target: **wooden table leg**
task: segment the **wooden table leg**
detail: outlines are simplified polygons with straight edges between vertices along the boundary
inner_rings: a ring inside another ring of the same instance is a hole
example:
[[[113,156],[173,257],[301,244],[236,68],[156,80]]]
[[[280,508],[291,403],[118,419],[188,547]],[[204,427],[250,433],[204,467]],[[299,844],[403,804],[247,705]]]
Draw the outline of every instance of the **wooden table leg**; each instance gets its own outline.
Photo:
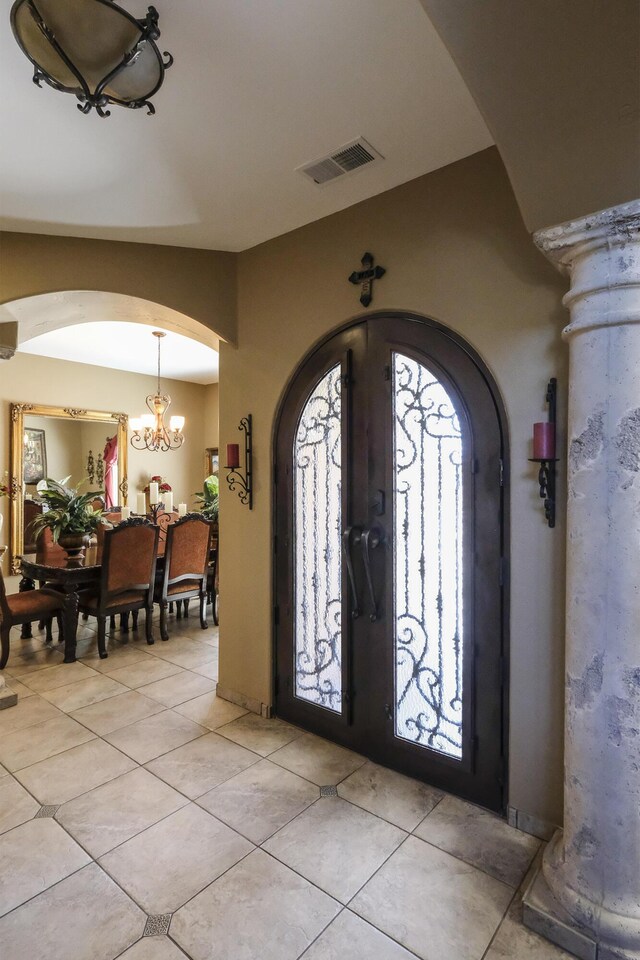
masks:
[[[25,592],[36,589],[34,580],[23,576],[19,584],[19,592]],[[33,635],[30,622],[22,624],[21,639],[31,639]]]
[[[69,584],[69,588],[65,590],[65,597],[63,611],[64,638],[65,646],[64,663],[71,663],[76,661],[76,641],[78,621],[78,608],[79,598],[78,591]]]

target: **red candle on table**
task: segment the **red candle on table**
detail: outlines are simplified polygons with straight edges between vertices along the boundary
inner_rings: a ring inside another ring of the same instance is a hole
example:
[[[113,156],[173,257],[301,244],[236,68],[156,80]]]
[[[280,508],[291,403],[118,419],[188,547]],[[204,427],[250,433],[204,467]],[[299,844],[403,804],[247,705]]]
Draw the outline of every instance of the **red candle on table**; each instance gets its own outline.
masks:
[[[553,460],[555,457],[555,424],[551,422],[534,423],[533,444],[533,459],[540,460]]]
[[[239,444],[227,444],[227,457],[226,468],[236,469],[239,465]]]

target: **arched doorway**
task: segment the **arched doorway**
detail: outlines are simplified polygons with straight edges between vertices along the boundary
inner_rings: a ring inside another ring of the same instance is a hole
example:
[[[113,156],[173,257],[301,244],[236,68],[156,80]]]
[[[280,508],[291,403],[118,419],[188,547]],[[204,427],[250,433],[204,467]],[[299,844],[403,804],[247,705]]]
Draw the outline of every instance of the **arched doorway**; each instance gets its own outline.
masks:
[[[329,337],[304,360],[286,391],[276,429],[276,708],[278,715],[385,764],[497,811],[506,805],[506,711],[505,456],[506,435],[496,388],[482,362],[460,338],[434,321],[404,314],[372,315]]]

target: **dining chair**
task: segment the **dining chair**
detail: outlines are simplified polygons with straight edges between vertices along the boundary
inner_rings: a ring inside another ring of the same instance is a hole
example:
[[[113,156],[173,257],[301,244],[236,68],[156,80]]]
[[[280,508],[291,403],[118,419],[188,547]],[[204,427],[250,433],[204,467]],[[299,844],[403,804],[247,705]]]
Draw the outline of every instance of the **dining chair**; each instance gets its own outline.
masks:
[[[137,613],[141,608],[145,610],[146,641],[149,645],[153,644],[152,621],[154,588],[158,543],[158,528],[145,519],[136,517],[122,522],[116,527],[104,529],[100,582],[97,589],[80,592],[79,611],[96,617],[98,625],[98,650],[101,660],[108,656],[106,649],[106,619],[120,614]]]
[[[51,630],[52,618],[56,616],[61,640],[63,631],[62,616],[64,597],[60,592],[45,587],[7,595],[3,575],[0,569],[0,670],[5,667],[9,657],[10,645],[10,631],[12,627],[36,621],[43,621],[46,628],[46,642],[52,642]]]
[[[154,600],[160,605],[160,629],[161,639],[165,641],[169,638],[167,627],[167,605],[175,601],[179,610],[182,602],[188,604],[189,599],[198,598],[200,602],[200,622],[202,630],[207,628],[206,613],[207,583],[211,529],[210,523],[201,514],[194,513],[186,515],[167,526],[163,573],[157,580]]]
[[[159,540],[158,555],[161,557],[165,555],[167,532],[170,526],[178,520],[179,514],[175,511],[163,512],[158,514],[155,522],[159,529]]]

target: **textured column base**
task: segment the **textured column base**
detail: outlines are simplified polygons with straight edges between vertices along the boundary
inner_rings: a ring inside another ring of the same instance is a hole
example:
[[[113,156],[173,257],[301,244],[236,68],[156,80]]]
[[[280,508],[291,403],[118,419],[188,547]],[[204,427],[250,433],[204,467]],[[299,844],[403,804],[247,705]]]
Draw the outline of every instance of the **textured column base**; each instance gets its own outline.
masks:
[[[548,885],[543,873],[541,860],[537,871],[523,898],[523,923],[527,927],[581,960],[640,960],[640,952],[623,950],[597,941],[591,931],[579,925],[555,897]],[[562,832],[558,830],[553,841],[554,845],[560,843]]]
[[[537,872],[523,898],[523,921],[524,925],[582,960],[598,960],[597,945],[588,931],[577,926],[569,914],[556,899],[548,886],[542,871],[542,859]]]

